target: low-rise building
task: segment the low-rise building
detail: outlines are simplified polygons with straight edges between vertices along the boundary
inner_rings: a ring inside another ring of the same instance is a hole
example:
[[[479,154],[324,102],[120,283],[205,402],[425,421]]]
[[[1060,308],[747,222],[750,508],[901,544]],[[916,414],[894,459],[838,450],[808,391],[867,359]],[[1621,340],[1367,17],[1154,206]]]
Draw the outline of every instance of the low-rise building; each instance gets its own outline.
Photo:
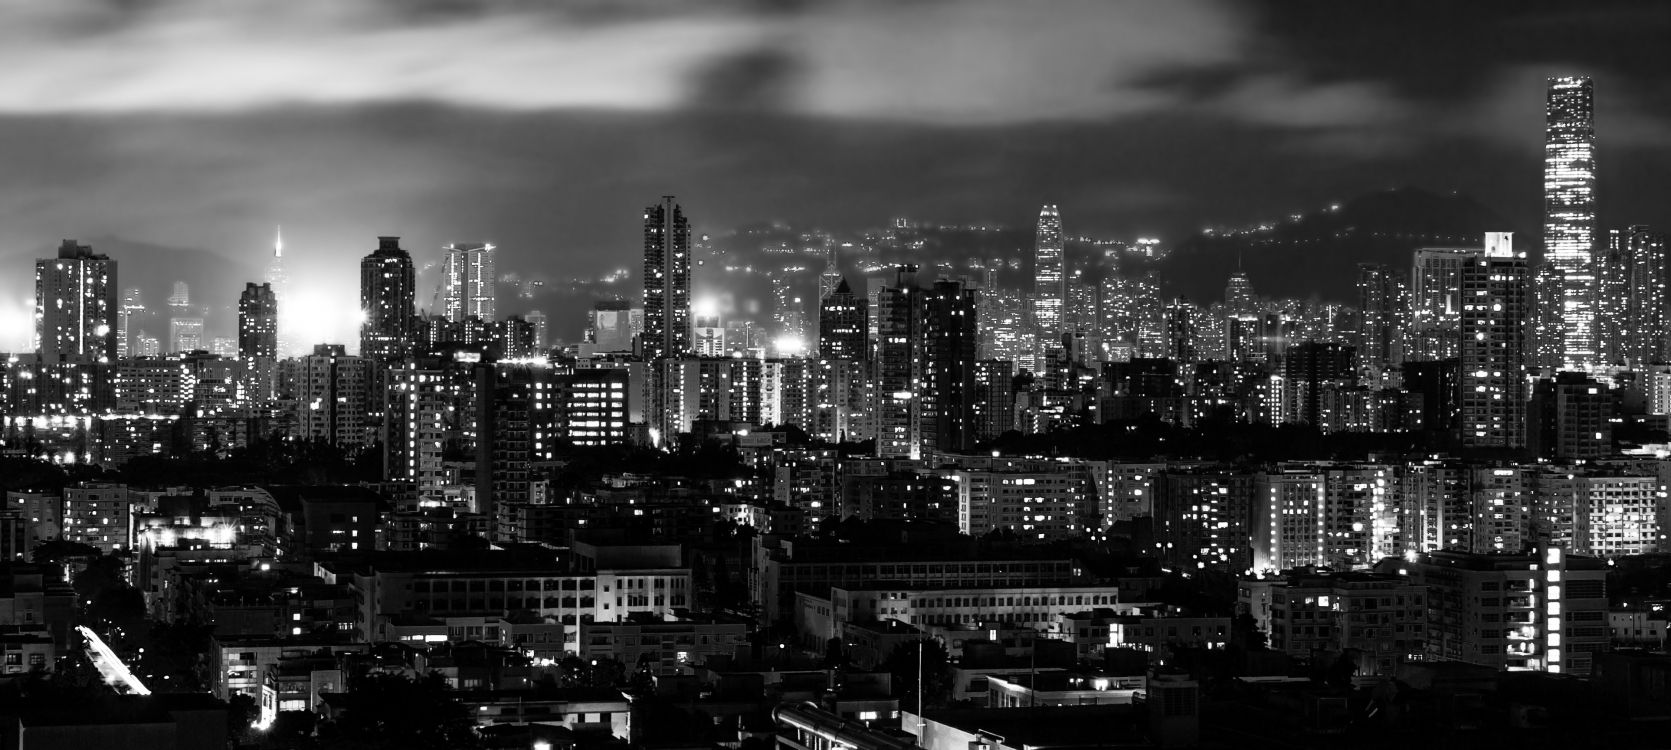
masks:
[[[1411,582],[1428,588],[1426,653],[1431,657],[1483,665],[1501,670],[1557,672],[1582,676],[1590,674],[1597,655],[1609,650],[1611,637],[1606,589],[1607,565],[1600,559],[1566,554],[1562,549],[1551,547],[1530,555],[1491,555],[1441,551],[1414,555],[1415,560],[1399,564],[1408,571]]]
[[[717,655],[735,656],[748,647],[748,624],[740,620],[684,617],[676,620],[660,621],[637,618],[624,622],[591,622],[580,625],[580,656],[585,659],[614,658],[631,669],[647,668],[659,675],[689,674],[691,667]]]
[[[1428,624],[1427,587],[1402,576],[1365,573],[1321,573],[1297,572],[1284,576],[1242,580],[1237,589],[1241,607],[1269,637],[1270,647],[1297,659],[1336,658],[1344,653],[1355,657],[1359,675],[1391,675],[1399,662],[1425,652]]]

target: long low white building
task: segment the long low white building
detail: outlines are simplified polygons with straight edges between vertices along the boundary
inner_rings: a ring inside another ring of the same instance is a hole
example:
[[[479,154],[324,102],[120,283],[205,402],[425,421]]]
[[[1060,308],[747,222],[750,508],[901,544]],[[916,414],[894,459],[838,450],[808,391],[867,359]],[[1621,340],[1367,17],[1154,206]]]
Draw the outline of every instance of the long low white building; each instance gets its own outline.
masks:
[[[824,640],[839,636],[842,624],[893,619],[913,626],[1003,624],[1049,630],[1061,615],[1094,607],[1111,607],[1118,604],[1118,586],[1090,585],[930,588],[899,588],[896,583],[862,587],[831,587],[827,597],[806,593],[797,594],[796,622],[803,635]]]

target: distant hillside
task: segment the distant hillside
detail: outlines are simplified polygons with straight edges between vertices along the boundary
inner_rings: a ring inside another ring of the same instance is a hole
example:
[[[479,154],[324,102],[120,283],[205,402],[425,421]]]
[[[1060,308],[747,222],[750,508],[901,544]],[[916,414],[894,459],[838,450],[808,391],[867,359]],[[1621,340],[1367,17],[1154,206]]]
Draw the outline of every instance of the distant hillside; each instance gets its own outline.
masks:
[[[1352,302],[1357,263],[1370,262],[1408,268],[1413,250],[1426,246],[1480,245],[1486,231],[1515,231],[1521,243],[1532,241],[1522,228],[1510,226],[1500,215],[1469,197],[1458,194],[1437,194],[1417,188],[1400,188],[1364,195],[1339,205],[1338,209],[1310,214],[1265,229],[1196,235],[1177,244],[1170,256],[1157,265],[1157,272],[1168,291],[1204,303],[1221,299],[1227,277],[1241,265],[1260,295],[1303,298],[1316,295],[1326,299]]]

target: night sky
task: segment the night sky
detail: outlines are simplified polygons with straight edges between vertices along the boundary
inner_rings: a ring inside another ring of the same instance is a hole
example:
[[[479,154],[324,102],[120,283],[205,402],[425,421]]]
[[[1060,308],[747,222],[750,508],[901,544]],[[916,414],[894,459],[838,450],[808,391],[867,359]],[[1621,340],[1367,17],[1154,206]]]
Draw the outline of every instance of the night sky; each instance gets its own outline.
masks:
[[[482,239],[502,245],[501,269],[564,275],[636,266],[640,208],[666,192],[679,195],[701,232],[769,218],[853,230],[903,216],[940,221],[1030,222],[1041,202],[1061,204],[1068,232],[1179,238],[1203,225],[1245,223],[1310,209],[1387,186],[1463,191],[1523,227],[1538,226],[1544,77],[1556,73],[1595,78],[1602,223],[1671,223],[1671,3],[1111,2],[1107,0],[802,2],[284,0],[0,0],[0,351],[27,347],[32,259],[72,236],[116,255],[127,280],[160,278],[172,263],[223,269],[230,278],[196,294],[229,305],[245,280],[257,280],[276,225],[283,225],[294,278],[317,310],[341,310],[318,333],[352,342],[358,258],[374,248],[376,234],[399,234],[420,263],[436,259],[441,243]]]

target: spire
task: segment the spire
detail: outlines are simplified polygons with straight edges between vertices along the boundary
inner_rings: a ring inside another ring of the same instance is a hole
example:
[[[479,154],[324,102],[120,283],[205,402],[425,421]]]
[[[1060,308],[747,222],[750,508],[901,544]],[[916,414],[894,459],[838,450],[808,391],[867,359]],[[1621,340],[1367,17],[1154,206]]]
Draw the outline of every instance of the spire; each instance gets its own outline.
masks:
[[[274,258],[282,258],[283,243],[282,238],[282,226],[275,226]]]

